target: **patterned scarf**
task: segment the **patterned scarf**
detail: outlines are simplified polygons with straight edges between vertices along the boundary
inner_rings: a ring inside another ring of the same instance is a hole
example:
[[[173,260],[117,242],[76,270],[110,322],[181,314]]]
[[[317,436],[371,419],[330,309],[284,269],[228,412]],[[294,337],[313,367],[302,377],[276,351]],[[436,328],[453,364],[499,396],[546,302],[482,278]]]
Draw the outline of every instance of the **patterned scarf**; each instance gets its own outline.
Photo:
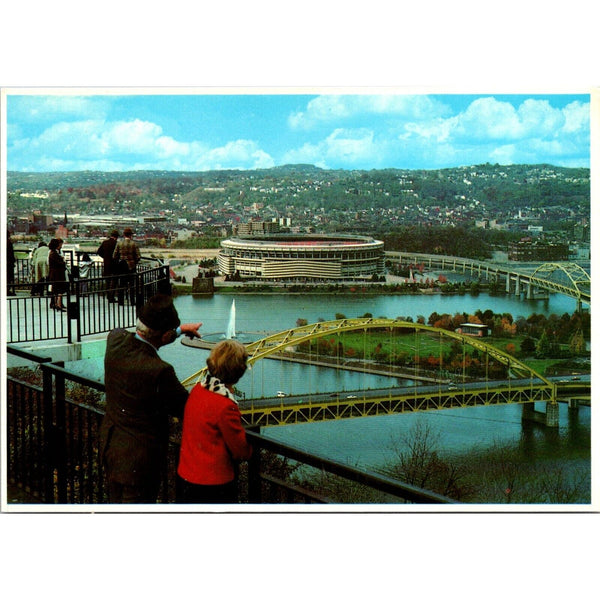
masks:
[[[206,377],[201,383],[202,387],[210,391],[227,397],[231,400],[237,405],[238,403],[228,388],[217,378],[209,374],[208,373]]]

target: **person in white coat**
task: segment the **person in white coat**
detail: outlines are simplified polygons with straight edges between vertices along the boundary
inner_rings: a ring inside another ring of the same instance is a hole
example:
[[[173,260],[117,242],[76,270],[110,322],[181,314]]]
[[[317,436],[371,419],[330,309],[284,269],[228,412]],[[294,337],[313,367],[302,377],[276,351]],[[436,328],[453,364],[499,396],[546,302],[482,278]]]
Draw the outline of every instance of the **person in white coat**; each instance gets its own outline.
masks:
[[[44,295],[44,287],[43,283],[47,280],[49,272],[49,265],[48,261],[49,249],[48,245],[42,241],[33,252],[30,261],[30,270],[32,282],[34,284],[31,291],[32,295]]]

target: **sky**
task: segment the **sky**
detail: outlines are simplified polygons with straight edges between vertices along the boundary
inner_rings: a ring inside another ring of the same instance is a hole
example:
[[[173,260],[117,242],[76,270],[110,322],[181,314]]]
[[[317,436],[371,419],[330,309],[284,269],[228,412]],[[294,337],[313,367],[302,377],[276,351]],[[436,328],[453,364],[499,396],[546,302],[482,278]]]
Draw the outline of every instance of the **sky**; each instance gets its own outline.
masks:
[[[145,88],[132,92],[118,89],[105,93],[86,93],[79,89],[39,92],[11,90],[6,94],[6,167],[8,171],[46,172],[91,170],[102,171],[147,170],[201,171],[221,169],[252,169],[302,163],[330,169],[432,169],[487,163],[507,165],[548,163],[556,166],[590,167],[590,96],[586,94],[507,95],[503,94],[440,94],[357,91],[348,92],[315,89],[313,93],[297,93],[285,90],[246,91],[226,89],[217,93],[165,91],[156,94]]]

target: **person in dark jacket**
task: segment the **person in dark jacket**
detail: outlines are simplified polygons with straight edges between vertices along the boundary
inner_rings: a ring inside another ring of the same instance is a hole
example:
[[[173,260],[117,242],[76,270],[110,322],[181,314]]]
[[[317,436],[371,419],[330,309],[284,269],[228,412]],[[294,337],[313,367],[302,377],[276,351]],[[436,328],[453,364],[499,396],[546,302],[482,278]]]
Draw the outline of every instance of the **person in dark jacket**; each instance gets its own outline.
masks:
[[[107,298],[108,302],[115,302],[115,290],[117,283],[118,268],[117,261],[113,258],[113,254],[118,241],[119,233],[117,230],[113,230],[108,238],[102,242],[97,251],[97,253],[103,260],[103,277],[111,277],[107,281]]]
[[[106,411],[100,429],[100,454],[108,484],[108,495],[110,503],[156,503],[160,482],[166,467],[169,430],[169,415],[182,417],[188,393],[178,379],[173,367],[158,356],[158,348],[173,342],[182,333],[192,337],[200,337],[198,331],[202,323],[181,324],[170,296],[159,294],[151,298],[140,310],[135,333],[118,328],[108,334],[104,361],[105,371]]]
[[[15,275],[14,273],[16,262],[16,260],[13,243],[12,243],[10,231],[7,231],[7,244],[6,248],[7,258],[7,295],[15,295],[14,286]]]
[[[118,304],[124,305],[125,292],[132,306],[136,303],[135,276],[137,265],[141,259],[139,248],[133,240],[134,231],[128,227],[123,230],[123,237],[116,245],[113,255],[113,259],[117,264],[118,271],[122,276],[119,281],[118,298]]]
[[[50,303],[50,307],[58,311],[66,312],[62,302],[62,295],[68,292],[67,267],[64,259],[60,252],[64,241],[60,238],[54,238],[48,243],[49,250],[48,261],[49,267],[48,280],[52,287],[52,298]]]

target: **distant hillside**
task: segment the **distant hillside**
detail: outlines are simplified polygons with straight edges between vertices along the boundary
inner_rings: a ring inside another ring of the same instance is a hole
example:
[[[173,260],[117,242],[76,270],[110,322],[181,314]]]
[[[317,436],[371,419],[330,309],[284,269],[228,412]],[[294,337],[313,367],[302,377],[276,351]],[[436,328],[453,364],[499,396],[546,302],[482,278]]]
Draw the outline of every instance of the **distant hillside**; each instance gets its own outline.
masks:
[[[245,204],[256,202],[266,202],[281,211],[290,204],[315,210],[321,207],[333,210],[367,210],[418,204],[423,207],[453,207],[471,203],[485,205],[489,210],[504,211],[526,207],[558,207],[583,212],[589,211],[590,193],[590,168],[566,168],[549,165],[493,165],[489,164],[430,170],[385,169],[373,170],[326,170],[305,163],[255,170],[226,170],[199,172],[171,171],[81,172],[27,173],[9,171],[7,175],[9,205],[21,209],[21,194],[47,192],[54,207],[70,208],[79,201],[93,202],[107,211],[126,206],[137,211],[175,199],[191,210],[194,203],[219,205],[241,201]]]
[[[201,185],[206,182],[225,181],[240,178],[245,179],[249,177],[258,178],[286,177],[291,176],[315,176],[327,173],[343,173],[343,171],[326,171],[316,166],[305,164],[279,166],[268,169],[244,170],[225,170],[194,172],[188,171],[115,171],[106,172],[98,171],[40,172],[37,173],[12,171],[7,171],[7,191],[23,191],[28,192],[45,190],[49,192],[67,188],[77,188],[111,184],[143,185],[149,182],[181,180],[191,182]]]
[[[509,176],[521,175],[526,172],[541,171],[550,171],[568,176],[589,178],[590,168],[575,168],[557,167],[545,164],[537,165],[511,165],[507,166],[486,164],[443,169],[421,170],[398,169],[348,170],[327,170],[308,164],[289,164],[266,169],[244,170],[222,170],[197,172],[153,170],[139,171],[94,171],[40,172],[36,173],[12,171],[7,172],[8,191],[21,190],[31,191],[45,189],[49,191],[57,190],[68,186],[77,187],[113,183],[140,183],[151,180],[205,180],[212,181],[222,179],[273,177],[308,176],[331,177],[360,176],[381,174],[387,176],[394,175],[403,176],[410,175],[421,176],[436,175],[450,177],[474,170],[492,175],[496,173],[503,172]]]

